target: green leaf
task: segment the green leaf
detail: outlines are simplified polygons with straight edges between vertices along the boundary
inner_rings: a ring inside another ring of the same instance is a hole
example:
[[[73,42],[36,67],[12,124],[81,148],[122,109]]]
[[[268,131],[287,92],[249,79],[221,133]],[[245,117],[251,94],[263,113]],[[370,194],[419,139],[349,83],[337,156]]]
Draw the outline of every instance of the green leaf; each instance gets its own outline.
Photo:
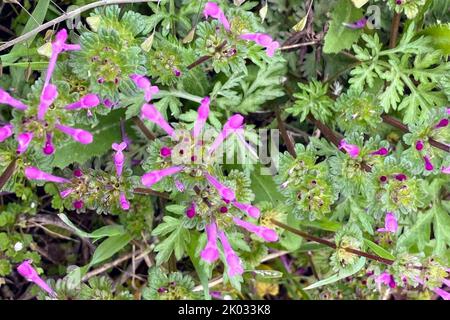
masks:
[[[265,201],[269,201],[275,204],[278,202],[283,202],[284,198],[282,194],[277,191],[277,186],[274,181],[271,175],[261,175],[260,170],[261,168],[258,166],[251,174],[251,179],[252,183],[251,187],[255,195],[255,201],[256,203]]]
[[[386,259],[395,260],[395,256],[394,256],[389,252],[385,249],[371,241],[367,239],[364,239],[364,243],[376,254],[381,257]]]
[[[87,126],[82,125],[77,127],[90,131],[94,136],[92,144],[83,145],[73,140],[69,140],[63,145],[58,148],[52,163],[51,166],[56,167],[63,168],[73,163],[79,163],[81,164],[95,156],[100,156],[110,150],[113,142],[121,141],[120,120],[123,116],[123,110],[112,111],[109,115],[103,117],[99,117],[99,124],[93,129]]]
[[[412,227],[408,229],[399,237],[398,241],[397,246],[402,248],[407,249],[416,244],[419,250],[423,250],[430,239],[431,229],[430,225],[434,214],[433,209],[429,209],[426,213],[420,213],[418,218]]]
[[[329,29],[325,37],[324,53],[337,53],[344,49],[348,49],[353,45],[359,37],[361,33],[361,30],[354,30],[344,26],[343,23],[351,23],[361,18],[362,16],[362,10],[354,7],[350,0],[341,0],[333,7],[335,8],[332,14],[332,21]]]
[[[49,6],[50,0],[41,0],[36,2],[37,3],[35,8],[32,13],[32,17],[29,18],[26,24],[21,33],[21,35],[31,31],[36,28],[42,24],[44,20]],[[36,35],[31,36],[26,42],[16,44],[9,53],[9,58],[7,62],[11,63],[15,62],[19,58],[22,56],[27,56],[27,48],[33,41],[35,39]],[[6,62],[3,58],[2,61]]]
[[[441,50],[446,55],[450,55],[450,23],[445,24],[438,24],[428,27],[418,34],[420,35],[426,35],[432,39],[431,44],[435,50]]]
[[[190,234],[189,232],[182,222],[183,222],[183,219],[177,219],[173,217],[169,216],[165,216],[162,223],[161,223],[153,230],[152,235],[157,236],[161,236],[170,235],[161,241],[155,248],[155,252],[158,252],[156,259],[157,264],[159,265],[164,262],[168,261],[173,251],[177,259],[181,259],[186,248],[186,244],[190,241]]]
[[[317,282],[305,288],[304,289],[304,290],[308,290],[316,288],[333,283],[352,275],[356,273],[361,270],[364,266],[366,259],[362,256],[358,261],[358,262],[353,265],[352,268],[347,271],[340,273],[335,274],[331,276],[330,277]]]
[[[128,234],[124,234],[111,237],[102,242],[96,249],[94,253],[91,261],[88,266],[93,266],[104,261],[108,259],[126,246],[133,238]]]
[[[207,301],[211,299],[209,292],[209,286],[208,286],[210,275],[207,269],[202,266],[199,252],[197,252],[198,245],[202,237],[198,232],[192,234],[192,239],[187,248],[187,253],[191,261],[200,280],[200,282],[203,287],[204,292],[204,296]]]
[[[58,214],[58,217],[71,228],[72,228],[77,235],[81,237],[88,238],[92,238],[99,239],[105,237],[110,237],[125,234],[125,229],[120,225],[110,225],[102,227],[90,233],[84,231],[75,226],[65,214]]]

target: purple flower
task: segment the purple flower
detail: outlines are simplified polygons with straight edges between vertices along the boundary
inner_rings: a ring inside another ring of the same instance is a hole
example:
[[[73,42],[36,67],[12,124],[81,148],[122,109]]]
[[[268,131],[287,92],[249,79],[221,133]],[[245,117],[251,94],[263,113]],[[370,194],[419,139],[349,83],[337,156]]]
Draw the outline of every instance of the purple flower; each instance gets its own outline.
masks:
[[[449,120],[445,118],[443,119],[441,119],[437,125],[435,127],[436,129],[440,128],[444,128],[444,127],[448,126],[449,122]]]
[[[205,176],[208,181],[218,192],[222,198],[228,201],[233,201],[235,198],[235,194],[233,190],[227,187],[222,184],[214,177],[207,173],[205,173]]]
[[[7,124],[7,125],[0,127],[0,142],[2,142],[4,141],[8,138],[13,135],[13,127],[11,124]]]
[[[415,146],[416,150],[421,151],[423,149],[424,145],[423,141],[421,140],[417,140]]]
[[[175,187],[176,187],[178,191],[183,192],[184,192],[185,188],[184,184],[180,181],[176,179],[175,178],[174,184],[175,182]]]
[[[81,49],[80,45],[76,44],[67,44],[65,43],[68,37],[67,30],[62,28],[55,36],[55,40],[52,44],[52,51],[48,67],[44,85],[44,89],[50,82],[50,80],[56,65],[57,59],[59,54],[64,51],[73,51]]]
[[[426,154],[423,158],[425,166],[425,168],[427,171],[431,171],[435,168],[434,167],[429,158]]]
[[[258,226],[246,221],[240,219],[234,216],[233,221],[234,223],[239,226],[254,234],[268,242],[273,242],[278,240],[278,236],[275,230],[273,230],[263,226]]]
[[[32,180],[40,180],[49,182],[62,183],[69,183],[70,181],[64,178],[58,177],[42,171],[35,167],[30,166],[25,168],[25,175],[27,179]]]
[[[344,139],[340,141],[339,149],[343,149],[348,153],[350,157],[354,158],[358,157],[360,151],[358,145],[348,144]]]
[[[196,122],[194,124],[193,133],[193,137],[196,138],[198,137],[205,124],[210,112],[210,99],[209,97],[205,97],[201,100],[201,104],[198,109],[198,113]]]
[[[385,148],[383,147],[371,153],[371,155],[377,155],[384,156],[388,154],[388,150]]]
[[[82,144],[88,144],[92,143],[93,139],[93,137],[91,133],[87,131],[81,129],[73,128],[66,126],[58,124],[54,126],[56,128],[62,132],[70,136],[76,141]]]
[[[54,100],[58,97],[58,93],[57,88],[54,84],[49,84],[44,87],[40,98],[40,102],[38,108],[38,119],[42,121],[43,120],[44,120],[45,115],[50,105],[53,104]]]
[[[60,192],[60,194],[61,198],[65,199],[67,197],[71,194],[72,194],[74,190],[71,188],[67,189],[66,189]]]
[[[175,68],[173,68],[173,73],[176,77],[180,77],[182,74],[182,73],[179,69]]]
[[[239,258],[232,248],[224,232],[223,231],[219,231],[219,237],[223,248],[226,261],[228,268],[228,275],[231,277],[243,274],[244,270],[242,266],[242,264]]]
[[[440,288],[434,288],[433,291],[437,294],[444,300],[450,300],[450,293]]]
[[[212,263],[216,261],[219,257],[219,251],[217,245],[217,226],[215,222],[210,222],[212,223],[207,224],[205,228],[207,236],[207,243],[205,247],[202,251],[200,255],[202,259],[210,263]]]
[[[195,202],[192,202],[191,206],[186,210],[186,216],[190,219],[192,219],[196,214],[196,207]]]
[[[100,100],[97,95],[93,94],[88,94],[84,96],[83,96],[80,100],[66,106],[65,108],[66,110],[85,109],[89,109],[97,106],[100,104]]]
[[[375,280],[376,283],[382,283],[390,287],[391,288],[395,288],[396,286],[395,280],[394,279],[392,275],[386,272],[384,272],[378,276]]]
[[[361,29],[365,27],[368,21],[368,18],[366,17],[364,17],[354,22],[350,23],[343,23],[343,25],[351,29]]]
[[[56,297],[56,294],[52,288],[39,276],[37,272],[31,265],[32,261],[30,260],[24,260],[17,268],[18,273],[28,281],[32,282],[48,293],[51,297]]]
[[[407,176],[405,174],[401,173],[399,174],[397,174],[394,176],[396,180],[401,181],[403,181],[407,179]]]
[[[119,196],[119,201],[120,205],[123,210],[129,210],[130,206],[130,204],[126,197],[125,193],[123,192],[121,192]]]
[[[249,33],[245,34],[239,35],[242,40],[252,41],[261,46],[266,48],[266,53],[269,57],[273,57],[273,56],[275,52],[280,46],[280,45],[277,41],[273,41],[272,37],[269,35],[262,33]]]
[[[210,16],[215,19],[218,19],[220,23],[224,26],[224,27],[228,32],[230,29],[230,25],[224,13],[217,4],[218,3],[211,2],[207,2],[203,11],[205,18],[207,18]]]
[[[77,200],[73,202],[73,204],[74,208],[78,210],[79,209],[83,208],[84,204],[85,203],[81,200]]]
[[[0,88],[0,104],[5,104],[22,111],[26,110],[28,107],[20,101],[14,98],[8,93],[4,90]]]
[[[233,201],[232,204],[239,209],[247,213],[250,217],[255,218],[259,218],[260,214],[260,210],[256,207],[249,204],[245,204],[237,202],[238,201]]]
[[[25,132],[18,135],[17,139],[18,143],[17,153],[20,154],[21,154],[27,150],[30,143],[33,138],[33,133],[29,132]]]
[[[240,129],[241,129],[243,125],[244,118],[243,116],[239,114],[234,114],[236,115],[231,116],[224,125],[221,132],[219,134],[210,147],[208,151],[208,154],[212,154],[223,142],[224,140],[228,138],[230,134],[235,133]]]
[[[154,94],[156,94],[159,92],[159,88],[156,86],[152,86],[150,80],[146,77],[142,75],[135,74],[131,74],[133,75],[130,75],[131,80],[135,83],[137,87],[143,90],[144,90],[144,97],[147,102],[150,102]]]
[[[164,158],[168,157],[170,156],[172,151],[169,147],[163,146],[160,150],[160,155]]]
[[[47,133],[46,135],[46,139],[45,144],[42,150],[45,155],[50,155],[54,153],[55,149],[55,148],[52,142],[52,135],[51,133]]]
[[[113,158],[116,170],[117,176],[121,176],[122,175],[123,167],[125,160],[124,153],[123,155],[123,150],[127,148],[127,144],[124,142],[119,143],[121,144],[113,143],[112,145],[112,149],[116,151]]]
[[[168,135],[173,136],[174,132],[174,130],[157,109],[153,104],[149,104],[145,103],[142,107],[141,112],[143,117],[149,120],[157,125],[163,129]]]
[[[398,223],[396,218],[394,214],[390,212],[388,212],[385,217],[385,226],[386,227],[377,229],[378,232],[387,232],[396,233],[398,229]]]
[[[142,176],[141,179],[142,184],[148,187],[150,187],[164,178],[164,177],[175,174],[183,170],[183,167],[177,166],[173,166],[175,167],[171,167],[159,170],[155,170],[147,173]]]
[[[450,174],[450,166],[447,167],[443,166],[442,165],[441,172],[445,174]]]

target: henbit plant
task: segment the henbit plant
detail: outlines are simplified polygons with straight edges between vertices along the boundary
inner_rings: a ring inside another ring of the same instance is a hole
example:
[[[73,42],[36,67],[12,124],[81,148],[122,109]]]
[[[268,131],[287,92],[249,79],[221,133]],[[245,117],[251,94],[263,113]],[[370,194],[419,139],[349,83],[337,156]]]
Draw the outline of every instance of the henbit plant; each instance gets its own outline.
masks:
[[[0,59],[9,68],[0,81],[0,124],[1,211],[0,216],[0,285],[8,286],[11,299],[27,293],[40,299],[258,299],[272,295],[282,299],[449,299],[450,169],[449,46],[444,40],[450,31],[443,9],[430,1],[355,1],[251,2],[162,1],[125,7],[105,4],[85,16],[87,24],[69,32],[64,27],[53,36],[34,40],[34,62],[46,66],[46,72],[30,72],[31,84],[17,72],[30,53],[18,44]],[[276,146],[269,156],[278,171],[273,176],[264,174],[267,165],[261,150],[273,143],[253,129],[278,129],[285,146]],[[370,17],[369,4],[378,6],[380,16]],[[22,279],[37,285],[28,292]],[[44,20],[49,4],[39,7]],[[56,256],[51,247],[63,252]]]

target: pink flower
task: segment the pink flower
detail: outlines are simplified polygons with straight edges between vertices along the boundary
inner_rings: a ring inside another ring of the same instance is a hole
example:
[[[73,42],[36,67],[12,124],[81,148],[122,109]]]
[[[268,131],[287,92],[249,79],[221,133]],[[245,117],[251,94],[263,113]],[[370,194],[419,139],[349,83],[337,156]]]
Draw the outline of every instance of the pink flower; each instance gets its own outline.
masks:
[[[350,157],[354,158],[358,157],[360,151],[358,146],[357,145],[349,144],[344,140],[341,140],[340,142],[339,149],[343,149],[348,153]]]
[[[44,118],[47,111],[49,107],[54,101],[58,96],[58,92],[56,86],[52,84],[49,84],[44,87],[40,98],[40,102],[38,108],[38,119],[42,121]]]
[[[365,27],[367,23],[368,19],[367,17],[364,17],[354,22],[350,23],[343,23],[343,25],[351,29],[361,29]]]
[[[196,214],[196,207],[195,202],[192,202],[191,206],[186,210],[186,216],[190,219],[192,219]]]
[[[416,150],[421,151],[423,149],[424,145],[422,140],[417,140],[415,146]]]
[[[0,104],[5,104],[22,111],[27,109],[28,107],[20,101],[14,98],[8,93],[4,90],[0,88]]]
[[[233,201],[235,198],[235,194],[233,190],[227,187],[222,184],[214,177],[207,173],[205,173],[205,176],[208,181],[218,192],[222,198],[228,201]]]
[[[244,118],[243,116],[239,114],[234,114],[236,115],[231,116],[224,125],[221,132],[219,134],[210,147],[208,151],[209,154],[211,154],[222,144],[224,140],[228,138],[230,134],[238,132],[238,130],[242,128],[243,124]]]
[[[258,226],[246,221],[240,219],[234,216],[233,221],[234,223],[239,226],[254,234],[268,242],[273,242],[278,240],[278,236],[275,230],[273,230],[263,226]]]
[[[399,181],[403,181],[407,179],[407,176],[405,174],[401,173],[400,174],[396,174],[395,177],[395,179]]]
[[[13,135],[13,127],[11,124],[7,124],[7,125],[0,127],[0,142],[2,142],[4,141],[8,138]]]
[[[201,104],[198,109],[198,114],[196,122],[194,124],[193,133],[193,137],[196,138],[198,137],[205,124],[207,119],[209,115],[210,107],[210,99],[209,97],[205,97],[201,100]]]
[[[163,129],[167,134],[171,136],[174,134],[174,130],[161,114],[156,108],[153,104],[147,104],[147,103],[142,106],[141,112],[143,117],[149,120],[157,125]]]
[[[18,273],[28,281],[35,283],[35,284],[48,293],[51,297],[56,297],[56,294],[52,288],[39,276],[37,272],[31,265],[32,260],[24,260],[17,268]]]
[[[97,106],[100,104],[100,100],[97,95],[93,94],[88,94],[84,96],[80,99],[80,100],[66,106],[65,108],[66,110],[83,109],[89,109]]]
[[[127,146],[128,145],[124,142],[119,143],[121,144],[113,143],[112,145],[112,149],[116,151],[113,158],[116,170],[116,172],[119,177],[122,175],[123,167],[125,159],[123,152],[123,151]]]
[[[435,168],[434,167],[430,160],[428,156],[427,155],[423,157],[423,159],[425,164],[425,168],[427,171],[431,171]]]
[[[239,209],[245,212],[251,217],[255,218],[259,218],[260,214],[260,210],[256,207],[253,206],[249,204],[245,204],[237,202],[238,201],[233,201],[232,204]]]
[[[60,192],[60,194],[61,198],[65,199],[67,197],[71,194],[72,194],[74,190],[70,188],[65,190],[64,190]]]
[[[135,74],[131,74],[130,77],[137,87],[143,90],[144,90],[145,95],[145,99],[148,103],[151,100],[153,95],[158,93],[160,89],[156,86],[152,86],[150,80],[146,77],[141,75]]]
[[[224,27],[228,32],[230,29],[230,25],[224,13],[217,4],[218,3],[211,2],[207,2],[203,11],[205,18],[207,18],[210,16],[215,19],[218,19],[220,23],[224,26]]]
[[[165,146],[160,149],[160,155],[165,158],[170,156],[172,151],[169,147],[168,147]]]
[[[119,198],[120,205],[123,210],[129,210],[130,206],[130,204],[126,197],[125,193],[123,192],[121,192]]]
[[[445,174],[450,174],[450,166],[447,167],[443,166],[442,165],[441,172]]]
[[[64,178],[58,177],[42,171],[35,167],[30,166],[25,168],[25,176],[30,180],[40,180],[49,182],[62,183],[69,183],[70,181]]]
[[[437,294],[444,300],[450,300],[450,293],[440,288],[434,288],[433,291]]]
[[[76,44],[67,44],[65,43],[68,37],[67,30],[62,28],[55,36],[55,40],[52,44],[52,51],[46,75],[44,86],[45,88],[50,82],[50,80],[56,65],[57,59],[59,54],[64,51],[73,51],[81,49],[80,45]]]
[[[77,200],[73,202],[73,204],[74,208],[78,210],[79,209],[83,208],[84,204],[83,200]]]
[[[76,141],[82,144],[88,144],[92,143],[93,139],[93,137],[91,133],[87,131],[81,129],[73,128],[69,127],[58,124],[54,126],[62,132],[70,136]]]
[[[215,222],[211,222],[210,224],[207,224],[205,228],[207,236],[207,243],[205,247],[202,251],[200,255],[202,259],[210,263],[212,263],[216,261],[219,257],[219,251],[217,245],[217,226]]]
[[[175,187],[176,187],[178,191],[183,192],[184,192],[185,188],[184,184],[180,181],[176,179],[175,178],[174,184],[175,182]]]
[[[29,132],[25,132],[18,135],[17,139],[18,143],[17,153],[20,154],[21,154],[27,150],[30,143],[33,138],[33,133]]]
[[[384,156],[388,154],[388,150],[387,149],[383,147],[384,148],[381,148],[371,153],[371,155],[377,155]]]
[[[254,42],[257,44],[266,48],[266,53],[269,57],[273,57],[273,56],[275,52],[280,46],[280,45],[277,41],[273,41],[272,37],[269,35],[262,33],[249,33],[247,34],[242,34],[240,37],[241,39]]]
[[[239,258],[232,248],[224,232],[223,231],[219,231],[219,237],[223,247],[224,253],[228,268],[228,275],[231,277],[243,274],[244,270],[242,266],[241,262]]]
[[[141,177],[141,181],[144,186],[150,187],[164,178],[164,177],[175,174],[183,170],[183,167],[177,166],[173,166],[175,167],[171,167],[159,170],[155,170],[145,174]]]
[[[46,139],[45,144],[42,150],[45,155],[50,155],[54,153],[55,149],[55,148],[52,142],[52,135],[51,133],[47,133],[46,135]]]
[[[435,127],[436,129],[441,128],[448,126],[449,122],[449,120],[445,118],[443,119],[441,119],[437,125]]]
[[[388,212],[385,217],[385,226],[386,227],[377,229],[378,232],[387,232],[396,233],[398,229],[398,223],[396,218],[394,214],[390,212]]]
[[[396,286],[395,280],[394,279],[392,275],[386,272],[384,272],[378,276],[375,280],[376,283],[382,283],[390,287],[391,288],[395,288]]]

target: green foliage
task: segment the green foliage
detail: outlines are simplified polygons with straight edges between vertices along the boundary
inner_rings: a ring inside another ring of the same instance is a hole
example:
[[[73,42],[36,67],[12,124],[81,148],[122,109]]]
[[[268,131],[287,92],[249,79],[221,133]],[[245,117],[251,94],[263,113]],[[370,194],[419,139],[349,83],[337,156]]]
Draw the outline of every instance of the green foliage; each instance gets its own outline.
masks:
[[[345,49],[349,49],[358,39],[361,34],[361,30],[353,30],[343,25],[345,23],[352,23],[362,17],[362,10],[355,7],[350,0],[340,0],[335,5],[333,12],[331,13],[332,19],[329,29],[325,37],[324,52],[328,54],[333,53],[337,53]]]
[[[313,80],[307,84],[299,83],[297,84],[302,91],[293,95],[296,99],[295,104],[291,107],[285,110],[295,116],[299,116],[299,121],[304,121],[309,113],[321,121],[327,121],[330,117],[332,115],[333,103],[332,99],[327,95],[328,89],[328,85],[315,80]]]

